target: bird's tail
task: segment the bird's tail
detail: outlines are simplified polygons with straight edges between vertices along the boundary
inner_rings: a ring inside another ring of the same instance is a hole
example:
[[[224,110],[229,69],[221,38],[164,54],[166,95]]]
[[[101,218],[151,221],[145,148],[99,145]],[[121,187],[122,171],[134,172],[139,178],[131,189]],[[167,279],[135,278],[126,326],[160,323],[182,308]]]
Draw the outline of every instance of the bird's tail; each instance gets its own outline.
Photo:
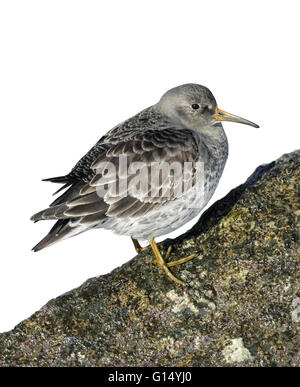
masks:
[[[47,181],[55,183],[67,183],[69,180],[68,175],[64,175],[66,176],[59,176],[50,178],[42,179],[42,181]]]
[[[50,231],[37,245],[33,247],[32,251],[36,252],[45,248],[59,241],[70,237],[78,234],[84,231],[82,227],[78,226],[72,225],[73,222],[68,219],[59,219],[54,225]]]
[[[55,191],[53,195],[55,195],[62,191],[70,186],[74,185],[74,181],[67,175],[63,176],[61,176],[43,179],[41,180],[43,181],[62,184],[65,184],[61,187],[56,191]],[[73,192],[72,186],[70,189],[61,196],[54,201],[50,206],[56,205],[57,204],[62,203],[65,198],[65,197],[69,196],[71,190]]]

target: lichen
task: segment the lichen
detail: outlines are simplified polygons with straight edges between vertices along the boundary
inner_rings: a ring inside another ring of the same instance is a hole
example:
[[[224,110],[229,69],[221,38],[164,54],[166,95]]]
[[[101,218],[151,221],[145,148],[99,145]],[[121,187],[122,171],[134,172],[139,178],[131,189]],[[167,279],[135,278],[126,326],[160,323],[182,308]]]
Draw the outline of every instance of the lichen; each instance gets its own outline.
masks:
[[[222,353],[227,363],[239,363],[243,362],[252,361],[253,359],[248,349],[244,347],[243,340],[242,338],[236,338],[231,340],[223,350]]]

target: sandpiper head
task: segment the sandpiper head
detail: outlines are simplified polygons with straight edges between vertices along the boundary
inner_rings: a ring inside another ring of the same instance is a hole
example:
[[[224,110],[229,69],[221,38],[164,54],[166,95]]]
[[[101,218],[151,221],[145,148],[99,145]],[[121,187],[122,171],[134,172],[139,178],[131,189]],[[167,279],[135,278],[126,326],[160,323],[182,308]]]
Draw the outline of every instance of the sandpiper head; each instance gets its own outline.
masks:
[[[252,122],[224,111],[218,108],[215,98],[209,89],[204,86],[196,84],[185,84],[169,90],[163,95],[157,105],[161,111],[172,119],[180,122],[186,126],[193,129],[198,130],[204,127],[213,126],[216,122],[223,121],[228,121],[240,123],[252,126],[258,128],[259,126]]]

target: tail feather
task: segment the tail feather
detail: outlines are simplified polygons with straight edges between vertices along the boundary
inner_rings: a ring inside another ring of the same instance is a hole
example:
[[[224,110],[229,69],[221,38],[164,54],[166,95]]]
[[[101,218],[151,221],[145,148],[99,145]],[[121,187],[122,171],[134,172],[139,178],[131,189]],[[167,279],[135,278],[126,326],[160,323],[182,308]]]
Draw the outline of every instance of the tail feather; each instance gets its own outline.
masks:
[[[61,190],[68,187],[70,185],[72,186],[66,190],[63,194],[53,201],[50,205],[50,207],[55,206],[59,204],[61,204],[76,197],[84,184],[85,183],[79,182],[75,182],[77,183],[67,183],[64,185],[57,191],[54,193],[58,193]]]
[[[94,227],[96,222],[89,223],[84,225],[79,223],[80,217],[75,214],[65,214],[65,212],[69,207],[65,203],[76,198],[77,198],[81,189],[85,183],[81,181],[71,180],[69,176],[62,176],[45,179],[42,181],[47,181],[64,184],[56,193],[66,188],[69,188],[57,198],[50,206],[50,207],[38,212],[31,217],[32,221],[36,222],[40,220],[53,219],[57,221],[49,232],[32,250],[36,252],[57,242],[83,232],[92,227]],[[93,205],[93,203],[88,202],[86,206]],[[93,207],[90,211],[94,211]]]
[[[62,204],[63,205],[59,205],[47,208],[33,215],[30,219],[31,220],[35,222],[41,220],[51,220],[65,219],[70,217],[65,215],[64,216],[64,211],[68,208],[66,205]]]
[[[57,194],[71,185],[72,185],[72,182],[68,182],[66,183],[56,191],[53,193],[53,196]]]
[[[59,219],[55,224],[47,235],[35,246],[31,249],[35,252],[39,251],[59,241],[78,234],[84,231],[82,227],[70,226],[70,222],[69,219]]]
[[[66,176],[61,176],[50,178],[42,179],[42,182],[43,181],[62,184],[64,185],[52,194],[55,195],[67,188],[71,187],[59,197],[52,203],[51,202],[50,206],[53,206],[57,204],[61,204],[64,201],[68,200],[70,196],[72,196],[78,192],[77,187],[78,185],[82,186],[83,184],[84,183],[80,183],[71,179],[69,175],[64,175]]]
[[[66,176],[62,176],[54,177],[50,178],[42,179],[42,181],[47,181],[55,183],[65,183],[69,182],[70,179],[69,179],[68,175],[64,175]]]

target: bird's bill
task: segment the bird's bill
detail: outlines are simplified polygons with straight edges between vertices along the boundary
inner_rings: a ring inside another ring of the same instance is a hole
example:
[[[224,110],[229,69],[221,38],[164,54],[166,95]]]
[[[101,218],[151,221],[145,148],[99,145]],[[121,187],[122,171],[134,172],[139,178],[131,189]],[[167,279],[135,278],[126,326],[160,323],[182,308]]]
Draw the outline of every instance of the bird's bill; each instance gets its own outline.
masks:
[[[256,124],[250,121],[240,117],[227,112],[222,110],[218,108],[216,108],[215,117],[216,121],[226,121],[239,123],[251,126],[257,128],[259,128],[260,127]]]

